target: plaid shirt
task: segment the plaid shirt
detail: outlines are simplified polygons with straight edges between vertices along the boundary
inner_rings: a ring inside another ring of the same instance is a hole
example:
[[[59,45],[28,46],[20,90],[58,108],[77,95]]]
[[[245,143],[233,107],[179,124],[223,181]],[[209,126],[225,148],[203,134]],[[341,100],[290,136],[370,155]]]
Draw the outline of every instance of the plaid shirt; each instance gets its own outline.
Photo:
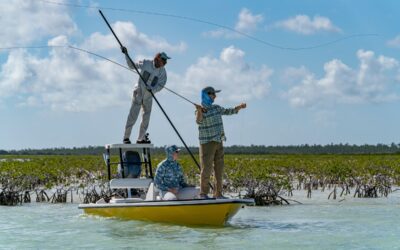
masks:
[[[223,126],[222,115],[230,115],[239,113],[235,108],[224,108],[218,105],[212,105],[206,106],[207,112],[203,113],[203,117],[202,121],[198,122],[200,144],[204,144],[212,141],[221,142],[226,140]]]

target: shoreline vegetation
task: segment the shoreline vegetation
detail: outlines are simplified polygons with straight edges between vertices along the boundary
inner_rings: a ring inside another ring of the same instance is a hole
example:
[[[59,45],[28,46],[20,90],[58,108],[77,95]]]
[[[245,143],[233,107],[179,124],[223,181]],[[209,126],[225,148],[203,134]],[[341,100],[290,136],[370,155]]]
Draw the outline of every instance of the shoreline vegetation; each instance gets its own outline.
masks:
[[[282,146],[274,146],[256,145],[244,146],[240,145],[224,146],[224,150],[226,154],[302,154],[300,155],[309,154],[400,154],[400,144],[393,143],[389,144],[378,144],[374,145],[370,144],[359,145],[353,144],[328,144],[324,145],[312,144],[292,145]],[[56,148],[34,149],[8,150],[0,149],[0,155],[101,155],[104,151],[104,146],[89,146],[85,147],[76,147],[70,148],[60,147]],[[164,147],[156,147],[152,150],[153,154],[164,154]],[[198,153],[198,147],[189,147],[193,153]],[[186,149],[181,152],[185,153]]]
[[[291,198],[294,191],[299,190],[305,191],[308,199],[312,199],[314,192],[318,191],[326,193],[326,199],[333,200],[341,200],[346,197],[365,198],[387,197],[392,192],[396,191],[395,187],[400,185],[400,154],[380,154],[376,153],[368,154],[240,154],[226,153],[224,184],[225,193],[233,194],[243,198],[254,198],[257,205],[263,206],[270,205],[285,205],[297,202]],[[67,154],[63,155],[42,155],[38,153],[28,155],[24,153],[0,156],[0,205],[19,205],[33,201],[40,202],[62,203],[71,202],[78,197],[85,203],[94,202],[101,198],[108,200],[114,195],[124,196],[126,194],[110,190],[108,186],[106,168],[100,152],[96,155]],[[187,154],[182,154],[180,162],[183,167],[189,183],[199,185],[199,172],[196,166]],[[156,151],[153,155],[153,169],[166,156]],[[116,175],[116,165],[112,169],[112,175]],[[117,158],[111,160],[117,162]]]

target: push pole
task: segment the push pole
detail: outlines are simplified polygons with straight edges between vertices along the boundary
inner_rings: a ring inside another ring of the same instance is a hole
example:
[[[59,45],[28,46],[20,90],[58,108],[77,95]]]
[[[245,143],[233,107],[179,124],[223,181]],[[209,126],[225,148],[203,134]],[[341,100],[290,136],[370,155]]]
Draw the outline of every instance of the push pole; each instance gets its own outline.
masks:
[[[191,151],[185,142],[165,111],[154,94],[151,90],[148,90],[156,102],[162,112],[163,113],[170,124],[187,150],[200,171],[201,171],[201,168],[199,164]],[[99,13],[100,13],[103,19],[114,36],[122,49],[124,47],[119,39],[113,30],[109,23],[100,9],[99,8]],[[141,80],[142,80],[146,87],[148,87],[148,85],[141,73],[139,71],[135,63],[133,62],[128,53],[125,54],[139,76]],[[212,190],[213,188],[212,186],[209,182],[209,184]]]

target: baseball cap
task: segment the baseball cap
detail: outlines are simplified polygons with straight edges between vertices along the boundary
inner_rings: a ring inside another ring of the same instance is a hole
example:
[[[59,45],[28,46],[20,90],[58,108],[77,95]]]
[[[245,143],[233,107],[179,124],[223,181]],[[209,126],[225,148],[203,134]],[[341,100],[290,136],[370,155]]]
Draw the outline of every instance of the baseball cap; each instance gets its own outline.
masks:
[[[179,151],[182,149],[179,149],[176,145],[172,145],[171,147],[171,151],[177,152],[175,151]]]
[[[220,90],[215,90],[213,87],[209,86],[207,87],[205,87],[202,91],[202,92],[209,93],[217,93],[222,91]]]
[[[170,145],[172,146],[167,146],[166,145],[165,150],[167,154],[167,155],[171,155],[173,152],[178,152],[181,150],[175,145]]]
[[[160,53],[160,57],[164,60],[171,59],[165,52],[160,52],[159,55]]]

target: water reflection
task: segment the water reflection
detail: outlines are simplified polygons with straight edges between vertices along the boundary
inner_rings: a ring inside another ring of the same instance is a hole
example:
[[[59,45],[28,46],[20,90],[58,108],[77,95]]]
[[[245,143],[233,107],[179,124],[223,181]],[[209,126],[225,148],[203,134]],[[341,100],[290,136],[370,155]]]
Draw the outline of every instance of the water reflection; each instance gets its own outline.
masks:
[[[127,221],[115,220],[115,223],[107,225],[109,234],[120,240],[139,240],[143,242],[147,240],[151,241],[155,240],[172,241],[176,243],[197,244],[215,244],[223,238],[225,240],[228,238],[244,237],[249,231],[244,228],[234,226],[222,227],[192,227],[177,225],[158,223],[134,221]]]

